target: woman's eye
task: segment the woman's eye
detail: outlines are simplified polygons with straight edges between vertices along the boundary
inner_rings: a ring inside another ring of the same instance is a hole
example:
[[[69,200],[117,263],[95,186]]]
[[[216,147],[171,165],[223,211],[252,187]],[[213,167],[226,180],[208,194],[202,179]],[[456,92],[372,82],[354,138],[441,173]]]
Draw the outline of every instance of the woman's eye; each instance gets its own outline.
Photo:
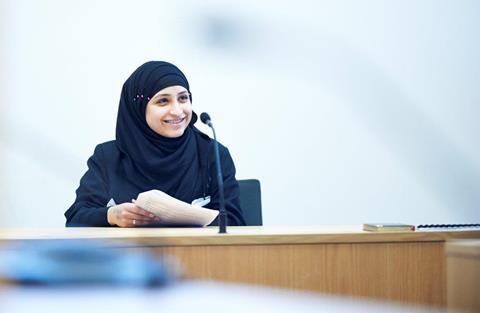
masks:
[[[179,97],[179,101],[183,103],[188,101],[189,99],[188,95],[183,95]]]
[[[168,104],[168,99],[164,98],[162,98],[158,100],[157,103],[161,105],[164,105]]]

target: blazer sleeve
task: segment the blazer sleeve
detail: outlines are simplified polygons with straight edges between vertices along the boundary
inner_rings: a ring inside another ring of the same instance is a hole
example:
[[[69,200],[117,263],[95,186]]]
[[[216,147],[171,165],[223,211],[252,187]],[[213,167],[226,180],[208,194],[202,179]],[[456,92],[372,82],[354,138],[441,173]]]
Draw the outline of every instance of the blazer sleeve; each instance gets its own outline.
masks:
[[[80,226],[112,226],[108,223],[107,216],[108,207],[106,207],[108,200],[108,191],[105,170],[103,167],[104,161],[104,153],[100,144],[95,149],[94,154],[87,160],[88,169],[80,181],[80,185],[76,191],[76,200],[72,205],[65,213],[67,227]]]
[[[219,145],[223,179],[224,185],[225,208],[227,213],[227,224],[233,226],[242,226],[246,225],[240,205],[239,192],[239,187],[238,182],[235,177],[236,171],[233,160],[227,148]],[[209,208],[220,209],[218,192],[217,173],[215,163],[213,163],[210,170],[211,184],[210,192],[211,196],[211,203],[209,204]],[[218,225],[218,217],[210,224],[211,225]]]

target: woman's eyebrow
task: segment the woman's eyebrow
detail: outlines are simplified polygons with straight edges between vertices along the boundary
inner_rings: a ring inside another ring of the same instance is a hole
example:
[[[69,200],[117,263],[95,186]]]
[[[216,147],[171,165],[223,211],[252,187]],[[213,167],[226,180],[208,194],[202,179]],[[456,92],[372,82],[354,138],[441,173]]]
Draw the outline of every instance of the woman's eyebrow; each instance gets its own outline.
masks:
[[[161,97],[163,96],[167,96],[171,97],[173,95],[169,94],[159,94],[161,95],[156,95],[155,98]],[[180,92],[176,95],[188,94],[188,92],[186,91],[181,91],[183,92]]]

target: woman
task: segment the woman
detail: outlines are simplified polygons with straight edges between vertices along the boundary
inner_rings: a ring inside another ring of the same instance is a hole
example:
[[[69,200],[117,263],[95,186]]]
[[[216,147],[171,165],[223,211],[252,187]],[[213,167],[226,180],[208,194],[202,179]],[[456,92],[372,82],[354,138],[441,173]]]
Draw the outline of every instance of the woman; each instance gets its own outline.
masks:
[[[132,201],[141,192],[157,189],[188,203],[195,201],[206,203],[204,207],[219,210],[218,190],[212,140],[193,126],[198,117],[192,110],[191,97],[188,81],[182,72],[174,65],[166,62],[152,61],[142,65],[131,75],[123,85],[119,107],[116,129],[116,140],[99,144],[88,161],[88,170],[81,179],[75,202],[65,213],[66,226],[107,226],[132,227],[161,222],[160,218],[136,206]],[[240,207],[238,185],[235,176],[235,167],[227,148],[219,144],[224,183],[225,203],[229,225],[245,225]]]

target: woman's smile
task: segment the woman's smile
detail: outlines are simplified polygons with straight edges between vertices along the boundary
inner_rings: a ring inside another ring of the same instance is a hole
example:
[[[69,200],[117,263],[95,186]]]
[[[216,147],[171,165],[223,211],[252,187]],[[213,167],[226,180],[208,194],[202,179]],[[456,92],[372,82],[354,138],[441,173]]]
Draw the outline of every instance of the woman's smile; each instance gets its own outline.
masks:
[[[174,119],[164,120],[164,122],[168,124],[175,125],[181,124],[185,121],[186,117],[184,115],[184,117],[176,119]]]

